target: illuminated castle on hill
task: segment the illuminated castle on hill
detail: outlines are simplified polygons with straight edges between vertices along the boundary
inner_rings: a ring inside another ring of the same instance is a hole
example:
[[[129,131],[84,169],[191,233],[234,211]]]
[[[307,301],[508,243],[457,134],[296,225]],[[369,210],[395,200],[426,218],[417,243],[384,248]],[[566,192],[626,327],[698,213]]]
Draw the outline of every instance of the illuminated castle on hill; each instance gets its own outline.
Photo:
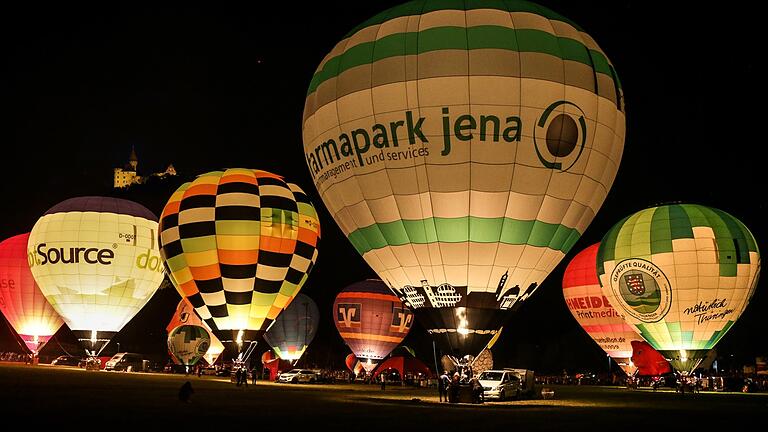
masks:
[[[138,159],[136,155],[135,149],[132,145],[131,153],[128,162],[123,168],[114,168],[114,188],[125,188],[135,184],[139,184],[143,183],[152,176],[163,178],[170,176],[176,176],[176,170],[171,163],[164,172],[151,174],[148,176],[141,176],[137,174]]]

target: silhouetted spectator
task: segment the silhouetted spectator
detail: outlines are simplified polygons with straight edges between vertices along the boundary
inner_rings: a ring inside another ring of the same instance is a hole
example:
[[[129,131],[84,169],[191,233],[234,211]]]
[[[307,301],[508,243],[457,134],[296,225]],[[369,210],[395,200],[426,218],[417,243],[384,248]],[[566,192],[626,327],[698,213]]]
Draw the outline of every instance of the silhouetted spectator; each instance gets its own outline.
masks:
[[[191,396],[194,392],[190,381],[186,381],[181,387],[179,391],[179,400],[186,403],[190,402]]]

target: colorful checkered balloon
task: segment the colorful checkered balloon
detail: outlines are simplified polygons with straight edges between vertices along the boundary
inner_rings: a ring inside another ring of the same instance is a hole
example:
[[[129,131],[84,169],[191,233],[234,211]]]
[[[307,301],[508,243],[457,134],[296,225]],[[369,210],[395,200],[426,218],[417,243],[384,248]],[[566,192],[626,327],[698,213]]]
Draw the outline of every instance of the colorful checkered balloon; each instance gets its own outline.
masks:
[[[188,298],[196,311],[222,341],[235,340],[252,341],[262,334],[296,295],[304,284],[317,258],[317,244],[320,234],[319,220],[313,206],[305,194],[297,185],[285,182],[282,177],[265,171],[249,169],[229,169],[200,175],[193,182],[182,185],[172,196],[162,212],[160,224],[161,253],[173,283],[182,296]]]

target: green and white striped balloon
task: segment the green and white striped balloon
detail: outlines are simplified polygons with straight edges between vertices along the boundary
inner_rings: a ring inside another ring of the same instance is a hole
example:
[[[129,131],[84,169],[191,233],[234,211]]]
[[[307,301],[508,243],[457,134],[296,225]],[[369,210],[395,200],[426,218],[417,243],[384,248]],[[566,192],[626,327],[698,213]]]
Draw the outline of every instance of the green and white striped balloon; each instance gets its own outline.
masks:
[[[490,319],[484,311],[508,309],[528,297],[570,249],[595,216],[613,183],[622,155],[625,130],[623,93],[614,68],[592,38],[573,22],[545,8],[525,1],[446,1],[418,0],[387,10],[355,28],[324,57],[310,83],[302,121],[305,158],[321,198],[344,233],[376,273],[425,319],[418,309],[440,309],[446,312],[428,317],[430,333],[447,335],[453,351],[461,351],[473,334],[486,341],[498,331],[500,315]],[[446,310],[465,306],[459,314]]]
[[[618,312],[657,350],[664,354],[680,372],[691,372],[732,326],[744,310],[755,291],[760,271],[760,255],[755,239],[743,223],[724,211],[699,205],[687,204],[676,204],[644,209],[617,223],[603,238],[597,254],[598,274],[603,293]]]

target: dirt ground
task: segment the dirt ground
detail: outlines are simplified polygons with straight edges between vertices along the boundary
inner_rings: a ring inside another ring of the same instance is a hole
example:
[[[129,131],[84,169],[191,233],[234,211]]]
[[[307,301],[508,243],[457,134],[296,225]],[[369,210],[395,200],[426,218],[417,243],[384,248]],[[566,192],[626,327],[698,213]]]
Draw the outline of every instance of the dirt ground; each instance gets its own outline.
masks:
[[[262,382],[239,388],[223,378],[157,374],[88,371],[67,367],[0,364],[0,415],[6,423],[18,418],[24,426],[60,426],[65,430],[95,427],[99,430],[174,427],[189,431],[201,427],[231,428],[267,426],[290,430],[428,430],[442,431],[467,430],[577,430],[606,431],[618,428],[629,430],[683,426],[687,429],[742,428],[757,421],[764,424],[768,411],[768,394],[708,393],[679,395],[671,391],[631,390],[615,387],[580,386],[553,386],[554,398],[550,400],[535,399],[503,402],[490,402],[480,405],[438,403],[436,390],[388,385],[383,392],[378,385],[349,384],[339,385],[314,384],[296,385]],[[178,396],[180,387],[189,379],[194,391],[188,403],[181,402]]]

